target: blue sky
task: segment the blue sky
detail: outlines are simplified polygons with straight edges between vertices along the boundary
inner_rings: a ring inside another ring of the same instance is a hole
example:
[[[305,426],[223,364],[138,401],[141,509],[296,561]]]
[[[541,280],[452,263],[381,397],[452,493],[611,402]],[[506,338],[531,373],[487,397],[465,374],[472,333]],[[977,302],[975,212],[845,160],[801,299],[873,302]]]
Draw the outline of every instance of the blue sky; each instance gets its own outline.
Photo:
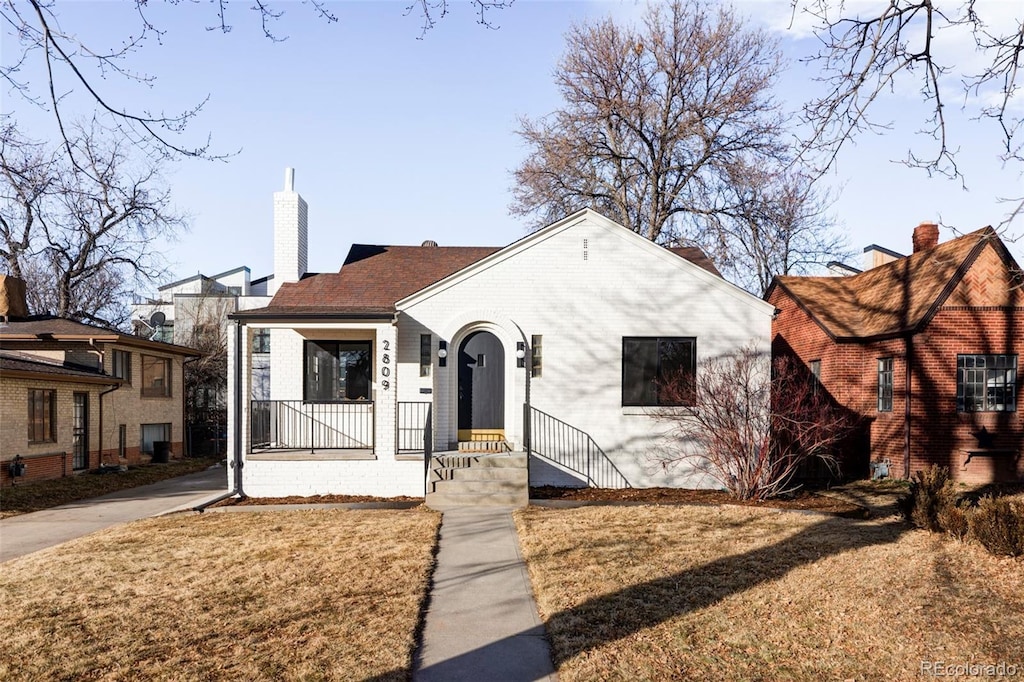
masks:
[[[228,162],[190,160],[174,164],[167,173],[177,207],[192,214],[190,231],[162,249],[175,278],[249,265],[255,277],[269,273],[272,265],[272,193],[282,187],[285,166],[296,168],[296,187],[310,206],[310,271],[336,271],[352,242],[416,244],[430,238],[443,245],[504,245],[524,236],[525,223],[509,215],[511,172],[526,154],[514,132],[519,115],[540,116],[559,105],[551,75],[563,48],[562,36],[572,22],[613,14],[628,21],[642,11],[633,1],[569,2],[518,0],[511,9],[491,14],[498,31],[479,26],[468,4],[461,2],[420,41],[420,17],[404,15],[405,2],[329,2],[339,23],[319,21],[307,4],[278,2],[285,14],[273,29],[288,40],[276,44],[265,38],[247,2],[229,3],[230,34],[204,30],[217,19],[210,3],[153,6],[149,19],[166,33],[133,57],[132,67],[157,78],[153,88],[134,87],[113,76],[99,82],[104,93],[117,101],[136,101],[153,110],[175,110],[211,97],[188,133],[194,141],[212,133],[214,151],[241,151]],[[913,88],[888,100],[886,112],[897,124],[885,137],[864,137],[843,153],[825,182],[840,195],[832,210],[859,263],[861,249],[872,242],[907,253],[912,227],[923,220],[939,220],[965,231],[1000,222],[1007,209],[996,198],[1022,194],[1019,171],[998,167],[997,141],[988,126],[952,113],[968,187],[893,163],[913,142],[921,112]],[[112,45],[138,27],[129,3],[84,0],[59,6],[62,26],[91,43]],[[785,54],[795,63],[783,77],[778,96],[794,109],[812,89],[809,72],[795,61],[813,51],[813,41],[798,29],[780,33]],[[46,119],[4,90],[3,111],[14,111],[29,135],[53,136]],[[787,1],[745,0],[737,9],[770,26],[784,25]],[[17,48],[10,36],[3,35],[2,56],[8,62]],[[1019,219],[1010,232],[1024,232]],[[1019,244],[1010,247],[1022,261]]]

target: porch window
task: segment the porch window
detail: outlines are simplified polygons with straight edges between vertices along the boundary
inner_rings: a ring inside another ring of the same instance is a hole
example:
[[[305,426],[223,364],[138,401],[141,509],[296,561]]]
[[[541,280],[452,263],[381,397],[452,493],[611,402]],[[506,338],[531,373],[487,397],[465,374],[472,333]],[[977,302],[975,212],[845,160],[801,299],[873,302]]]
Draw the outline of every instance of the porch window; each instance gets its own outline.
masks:
[[[420,334],[420,344],[419,359],[420,371],[419,373],[421,377],[426,377],[430,375],[430,370],[432,362],[431,352],[432,350],[432,334]]]
[[[1016,385],[1017,355],[976,355],[962,354],[957,356],[957,407],[959,412],[1004,411],[1016,411]]]
[[[878,358],[877,408],[879,412],[891,412],[893,408],[893,358]]]
[[[255,354],[265,354],[270,352],[270,329],[266,328],[259,328],[254,331],[252,352]]]
[[[693,389],[696,373],[696,339],[691,337],[623,337],[622,365],[622,406],[658,406],[693,405],[695,400]],[[670,390],[666,387],[669,383],[682,386],[684,390]]]
[[[305,365],[304,400],[311,402],[335,402],[349,400],[368,400],[370,396],[371,346],[370,341],[306,341],[304,348]]]

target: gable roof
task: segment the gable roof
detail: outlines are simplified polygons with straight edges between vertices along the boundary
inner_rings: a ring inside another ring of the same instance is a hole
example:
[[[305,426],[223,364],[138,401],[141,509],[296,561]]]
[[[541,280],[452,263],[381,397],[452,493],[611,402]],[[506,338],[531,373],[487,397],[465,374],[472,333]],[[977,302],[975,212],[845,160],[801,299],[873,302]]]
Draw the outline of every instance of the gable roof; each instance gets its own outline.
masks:
[[[94,341],[121,344],[181,355],[197,357],[202,354],[192,348],[150,340],[140,337],[124,334],[118,331],[51,315],[39,315],[10,320],[6,326],[0,328],[0,341],[37,341],[82,342]]]
[[[1011,268],[1020,270],[993,229],[987,227],[852,276],[830,277],[776,276],[765,295],[767,300],[777,287],[787,293],[834,339],[859,339],[891,336],[916,330],[928,322],[959,282],[986,245],[991,245]]]
[[[232,319],[340,317],[387,318],[396,312],[396,303],[440,282],[495,254],[507,252],[529,242],[537,235],[565,223],[588,215],[602,217],[587,208],[557,223],[525,237],[506,247],[389,246],[354,244],[339,272],[320,274],[302,279],[298,282],[283,284],[267,307],[234,313]],[[694,264],[716,277],[722,277],[714,265],[701,250],[695,247],[681,247],[666,249],[644,240],[652,248],[671,253]]]

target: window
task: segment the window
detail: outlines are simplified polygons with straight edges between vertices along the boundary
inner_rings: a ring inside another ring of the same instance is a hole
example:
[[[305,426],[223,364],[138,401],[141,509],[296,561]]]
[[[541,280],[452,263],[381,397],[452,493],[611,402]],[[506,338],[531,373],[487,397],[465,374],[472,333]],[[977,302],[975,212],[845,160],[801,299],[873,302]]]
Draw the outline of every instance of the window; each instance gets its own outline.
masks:
[[[270,352],[270,330],[265,328],[254,330],[252,352],[255,354],[264,354]]]
[[[891,412],[893,408],[893,360],[891,357],[878,359],[878,365],[877,408],[879,412]]]
[[[167,423],[159,423],[157,424],[144,424],[140,425],[141,434],[140,437],[140,451],[145,454],[154,455],[154,442],[163,441],[170,441],[171,433],[171,424]]]
[[[56,442],[56,390],[28,389],[28,442],[33,443]]]
[[[127,437],[127,424],[120,424],[118,427],[118,455],[119,459],[126,459]]]
[[[112,361],[112,373],[114,377],[124,379],[127,383],[131,384],[131,353],[128,351],[114,350]]]
[[[369,399],[370,393],[371,345],[369,341],[307,341],[304,348],[305,366],[304,400],[323,402]]]
[[[432,362],[431,356],[432,344],[432,338],[431,334],[420,334],[419,360],[420,368],[420,376],[425,377],[430,375],[430,370]]]
[[[998,411],[1016,411],[1016,379],[1017,355],[979,355],[957,355],[957,404],[959,412]]]
[[[532,335],[531,344],[531,377],[538,378],[542,376],[542,335]]]
[[[169,397],[171,393],[171,362],[169,358],[141,355],[142,371],[142,386],[141,393],[143,397]]]
[[[623,337],[622,377],[622,405],[627,406],[692,405],[695,399],[693,384],[696,374],[695,338],[665,337]],[[682,391],[674,391],[675,397],[669,397],[666,385],[670,383],[682,382],[688,386]]]

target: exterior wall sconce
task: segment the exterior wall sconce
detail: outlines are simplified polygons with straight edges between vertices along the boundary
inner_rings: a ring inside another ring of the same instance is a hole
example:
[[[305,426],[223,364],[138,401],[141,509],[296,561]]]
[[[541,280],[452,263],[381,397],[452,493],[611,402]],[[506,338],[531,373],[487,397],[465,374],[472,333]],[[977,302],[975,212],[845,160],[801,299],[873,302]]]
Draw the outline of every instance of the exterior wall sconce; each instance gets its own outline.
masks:
[[[525,356],[526,358],[525,342],[520,341],[516,343],[516,348],[517,368],[525,368]]]
[[[443,340],[439,340],[439,345],[437,354],[439,361],[439,367],[446,367],[447,361],[448,352],[447,347],[447,341]]]

